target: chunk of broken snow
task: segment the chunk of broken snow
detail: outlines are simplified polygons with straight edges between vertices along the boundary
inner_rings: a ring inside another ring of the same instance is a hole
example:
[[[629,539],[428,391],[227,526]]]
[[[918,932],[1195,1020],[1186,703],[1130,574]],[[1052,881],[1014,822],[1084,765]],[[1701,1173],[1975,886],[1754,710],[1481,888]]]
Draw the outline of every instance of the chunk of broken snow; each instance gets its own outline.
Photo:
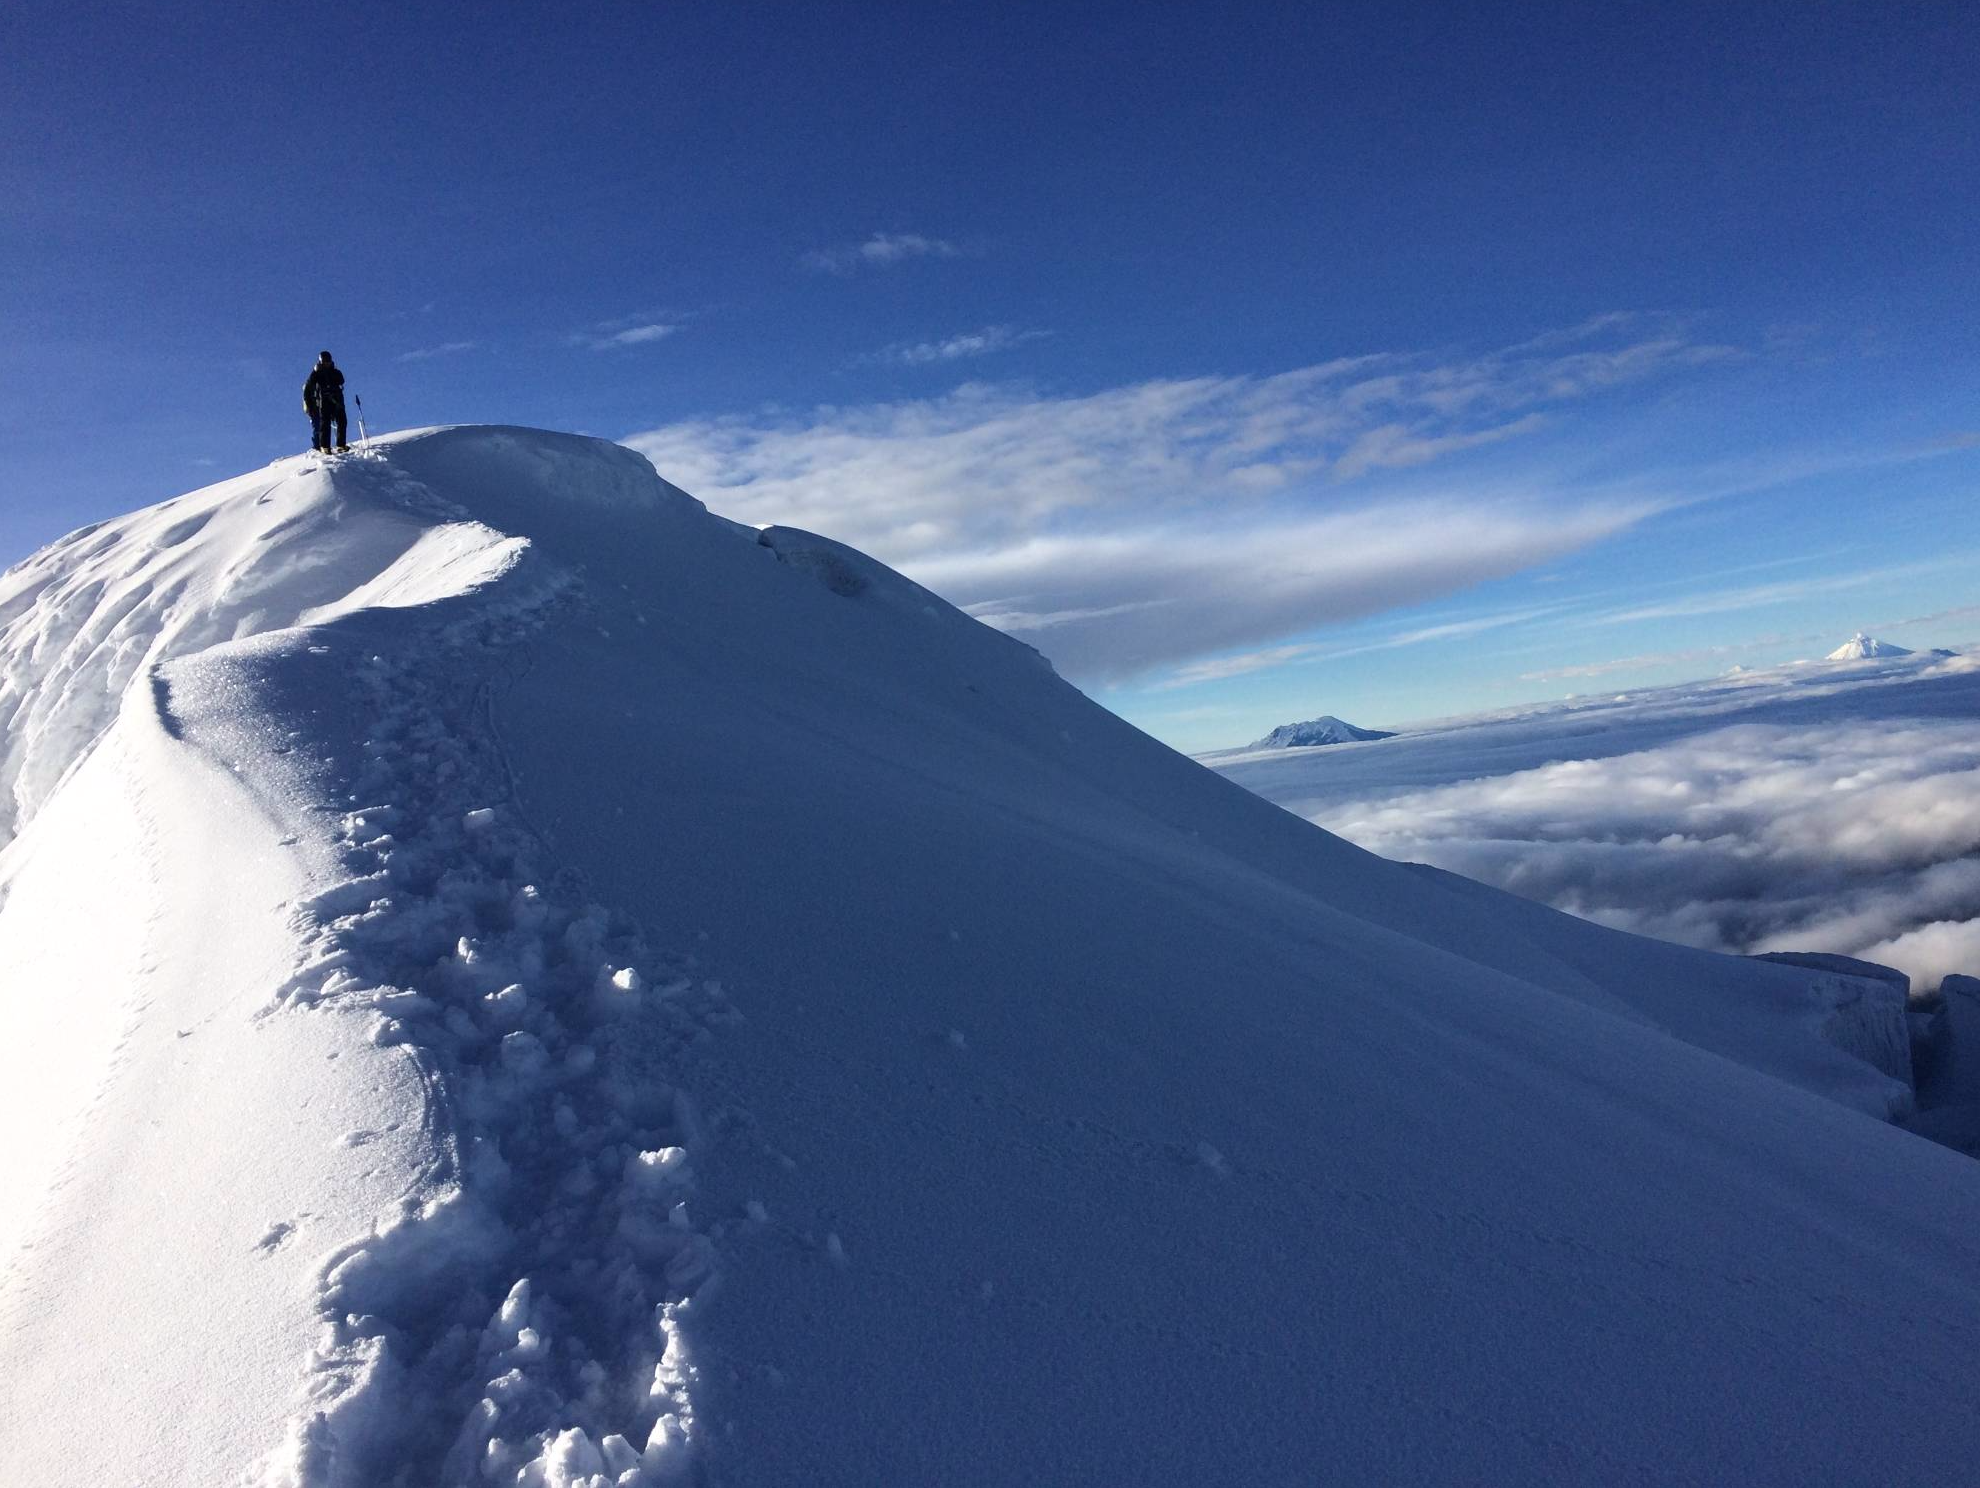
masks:
[[[528,996],[522,984],[510,984],[495,992],[485,994],[482,1000],[484,1010],[491,1019],[512,1028],[520,1024],[528,1005]]]
[[[670,1480],[685,1463],[689,1447],[687,1433],[679,1417],[672,1413],[665,1413],[657,1419],[649,1435],[641,1460],[645,1472],[664,1481]]]
[[[545,1488],[574,1488],[604,1474],[605,1459],[582,1428],[573,1427],[565,1430],[551,1442],[542,1460],[544,1471],[541,1480]]]
[[[657,1194],[686,1183],[690,1177],[686,1149],[676,1146],[650,1151],[641,1151],[626,1160],[623,1177],[628,1187],[636,1191]]]
[[[508,1356],[512,1361],[526,1362],[541,1356],[546,1350],[546,1345],[540,1332],[533,1327],[525,1326],[518,1330],[517,1341],[508,1352]]]
[[[538,1039],[525,1030],[506,1034],[499,1047],[501,1061],[505,1067],[519,1074],[534,1074],[548,1062],[548,1053]]]
[[[525,1277],[516,1281],[498,1311],[497,1320],[500,1327],[513,1339],[527,1323],[530,1315],[532,1291],[532,1283]]]
[[[463,827],[471,831],[483,830],[493,825],[497,814],[493,808],[484,807],[468,811],[462,818]]]
[[[615,1481],[623,1479],[626,1474],[639,1472],[641,1464],[639,1455],[623,1435],[611,1434],[604,1437],[600,1445],[607,1469]]]

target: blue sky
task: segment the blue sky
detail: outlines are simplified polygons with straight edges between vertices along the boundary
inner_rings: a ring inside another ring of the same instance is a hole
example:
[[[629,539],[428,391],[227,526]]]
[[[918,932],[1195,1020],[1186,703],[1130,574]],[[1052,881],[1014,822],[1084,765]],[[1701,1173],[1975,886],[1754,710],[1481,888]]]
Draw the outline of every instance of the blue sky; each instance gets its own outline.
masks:
[[[1371,725],[1818,654],[1862,627],[1914,646],[1980,639],[1980,337],[1973,326],[1980,24],[1969,5],[1075,6],[759,6],[156,8],[32,3],[1,16],[0,558],[13,559],[66,530],[302,448],[298,387],[316,350],[331,346],[377,428],[478,420],[583,430],[631,442],[720,511],[844,536],[1040,647],[1094,696],[1182,748],[1213,748],[1322,711]]]

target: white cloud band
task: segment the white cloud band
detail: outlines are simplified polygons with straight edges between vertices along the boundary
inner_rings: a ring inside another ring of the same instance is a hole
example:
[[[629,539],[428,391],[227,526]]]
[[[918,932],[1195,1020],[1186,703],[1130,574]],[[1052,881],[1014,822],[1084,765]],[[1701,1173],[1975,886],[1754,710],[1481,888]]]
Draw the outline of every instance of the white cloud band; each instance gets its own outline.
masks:
[[[807,527],[859,546],[1038,645],[1074,677],[1113,680],[1236,646],[1265,644],[1316,624],[1411,604],[1550,559],[1619,531],[1657,506],[1523,481],[1518,487],[1419,488],[1378,501],[1357,482],[1531,435],[1558,407],[1629,381],[1699,366],[1734,354],[1633,317],[1607,317],[1571,332],[1457,362],[1387,355],[1339,360],[1267,377],[1164,378],[1081,396],[1050,396],[1022,386],[969,384],[943,397],[791,415],[685,420],[629,438],[671,480],[739,520]]]

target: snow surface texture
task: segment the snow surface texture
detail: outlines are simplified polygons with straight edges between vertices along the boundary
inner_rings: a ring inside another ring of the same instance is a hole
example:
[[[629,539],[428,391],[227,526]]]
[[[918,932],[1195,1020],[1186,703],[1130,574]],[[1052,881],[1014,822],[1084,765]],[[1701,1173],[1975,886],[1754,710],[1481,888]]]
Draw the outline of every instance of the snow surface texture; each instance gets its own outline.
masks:
[[[1923,991],[1948,974],[1980,969],[1980,656],[1910,653],[1841,664],[1807,663],[1696,683],[1440,721],[1373,745],[1302,754],[1244,749],[1200,756],[1204,763],[1282,806],[1385,856],[1426,861],[1615,927],[1732,952],[1831,951],[1902,968]]]
[[[248,1469],[262,1435],[260,1480],[288,1484],[580,1481],[591,1463],[612,1482],[667,1482],[684,1472],[693,1418],[678,1322],[712,1255],[688,1219],[692,1111],[661,1068],[721,1013],[717,995],[567,883],[541,877],[485,720],[491,686],[568,574],[527,560],[529,543],[468,521],[388,460],[285,464],[118,525],[90,548],[103,561],[79,577],[56,549],[7,576],[15,616],[8,678],[28,726],[10,736],[19,838],[0,862],[8,988],[39,984],[5,1098],[9,1132],[23,1116],[28,1171],[5,1182],[6,1239],[35,1238],[0,1290],[0,1350],[11,1382],[0,1442],[61,1482],[61,1458],[34,1455],[34,1419],[66,1433],[85,1411],[118,1410],[155,1435],[142,1455],[146,1482],[212,1482]],[[79,1101],[93,1094],[106,1157],[142,1133],[156,1180],[106,1197],[109,1173],[75,1172],[47,1214],[25,1213]],[[650,506],[660,489],[637,456],[545,436],[515,457],[547,484],[575,457],[575,488]],[[145,1368],[106,1359],[122,1318],[154,1315],[159,1284],[187,1301],[169,1339],[144,1339]],[[103,739],[70,778],[43,735],[75,741]],[[50,1004],[97,1027],[37,1029]],[[164,1051],[140,1062],[123,1051],[150,1033]],[[115,620],[72,612],[79,588]],[[15,1390],[13,1362],[32,1359],[33,1382]],[[99,858],[131,880],[102,885]],[[134,943],[101,945],[96,922]],[[160,1351],[199,1371],[156,1368]],[[192,1105],[183,1125],[154,1113]]]
[[[12,840],[0,855],[0,985],[9,1021],[0,1222],[0,1462],[35,1484],[661,1484],[1935,1481],[1972,1459],[1980,1425],[1963,1383],[1980,1329],[1980,1166],[1888,1124],[1914,1104],[1906,1082],[1829,1041],[1856,979],[1844,970],[1731,959],[1623,935],[1437,871],[1381,861],[1218,779],[1091,705],[1030,652],[847,547],[785,528],[756,533],[712,516],[616,446],[525,430],[457,429],[393,437],[374,460],[294,460],[70,540],[0,579]]]
[[[1359,728],[1331,715],[1324,715],[1313,719],[1277,727],[1252,745],[1251,749],[1296,748],[1371,741],[1391,737],[1390,733]]]

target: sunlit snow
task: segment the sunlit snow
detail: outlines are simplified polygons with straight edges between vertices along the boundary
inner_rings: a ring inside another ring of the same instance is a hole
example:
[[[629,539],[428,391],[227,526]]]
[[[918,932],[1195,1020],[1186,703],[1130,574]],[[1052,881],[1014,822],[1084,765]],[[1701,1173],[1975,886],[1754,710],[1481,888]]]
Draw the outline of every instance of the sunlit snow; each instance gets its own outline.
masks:
[[[1915,1038],[1898,988],[1856,967],[1733,959],[1620,933],[1436,870],[1386,862],[1238,788],[1096,708],[1030,651],[850,548],[784,527],[759,533],[709,514],[625,449],[572,436],[476,427],[393,436],[367,458],[290,460],[67,539],[0,577],[0,983],[10,1036],[0,1043],[0,1458],[9,1482],[634,1488],[662,1484],[1946,1481],[1980,1440],[1962,1382],[1980,1320],[1980,1166],[1894,1123],[1965,1120],[1945,1072],[1965,1069],[1961,1002]],[[1365,758],[1406,739],[1310,753]]]

